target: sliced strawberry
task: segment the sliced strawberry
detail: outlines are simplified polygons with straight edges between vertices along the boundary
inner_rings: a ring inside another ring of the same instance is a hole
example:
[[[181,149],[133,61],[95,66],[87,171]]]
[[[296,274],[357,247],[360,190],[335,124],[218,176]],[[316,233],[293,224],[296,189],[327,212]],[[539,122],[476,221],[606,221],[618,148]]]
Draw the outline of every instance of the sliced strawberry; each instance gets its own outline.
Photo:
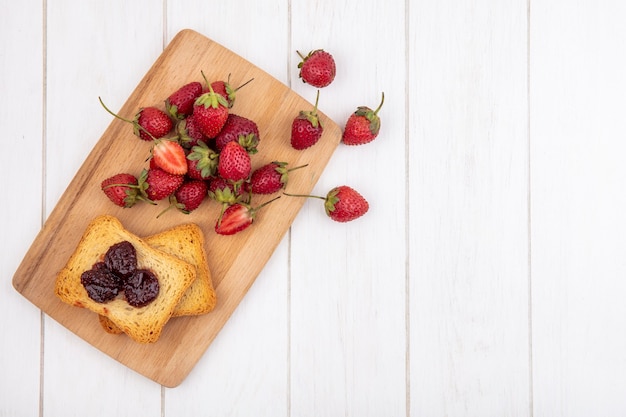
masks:
[[[223,235],[233,235],[249,227],[253,222],[258,210],[280,197],[277,197],[266,202],[255,208],[251,208],[249,205],[241,203],[237,203],[230,206],[222,213],[215,226],[216,233]]]
[[[185,151],[181,145],[176,140],[158,140],[152,148],[152,160],[156,166],[171,174],[178,175],[182,175],[186,174],[188,169]]]

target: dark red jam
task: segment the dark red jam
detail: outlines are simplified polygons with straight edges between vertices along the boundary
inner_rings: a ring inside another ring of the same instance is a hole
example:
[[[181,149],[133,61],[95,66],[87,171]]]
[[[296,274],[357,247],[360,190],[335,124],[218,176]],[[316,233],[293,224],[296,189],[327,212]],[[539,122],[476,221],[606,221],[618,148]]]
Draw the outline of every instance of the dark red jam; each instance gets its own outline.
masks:
[[[129,241],[122,241],[111,246],[107,251],[104,257],[104,261],[95,263],[91,269],[84,272],[81,276],[81,282],[91,299],[99,303],[105,303],[116,298],[118,294],[123,293],[128,303],[134,307],[143,307],[152,302],[158,295],[160,286],[157,278],[152,271],[145,269],[137,269],[137,259],[135,247]]]
[[[136,251],[133,245],[127,241],[122,241],[111,246],[105,255],[104,261],[108,269],[115,273],[118,277],[127,278],[133,274],[137,267],[137,260]]]
[[[142,307],[153,301],[159,295],[159,283],[155,275],[151,271],[144,269],[137,269],[133,275],[125,281],[124,288],[124,292],[127,302],[134,307]]]
[[[81,282],[91,299],[99,303],[104,303],[112,300],[117,296],[121,288],[121,279],[105,267],[102,267],[103,263],[98,263],[91,269],[84,272],[81,276]]]

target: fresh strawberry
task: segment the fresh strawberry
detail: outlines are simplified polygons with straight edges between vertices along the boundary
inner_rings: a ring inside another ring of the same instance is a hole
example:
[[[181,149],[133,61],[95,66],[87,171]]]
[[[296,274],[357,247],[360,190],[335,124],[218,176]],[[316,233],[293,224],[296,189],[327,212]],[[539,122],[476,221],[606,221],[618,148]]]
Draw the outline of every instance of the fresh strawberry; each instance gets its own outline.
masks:
[[[196,119],[193,114],[178,122],[176,126],[176,131],[178,135],[180,143],[184,148],[189,149],[196,145],[200,142],[207,142],[208,138],[201,132],[196,122]]]
[[[331,219],[340,222],[347,222],[358,218],[365,214],[369,209],[369,205],[366,199],[359,193],[351,187],[343,185],[336,187],[329,191],[326,197],[310,195],[291,194],[283,193],[285,195],[296,197],[311,197],[321,199],[325,201],[324,205],[326,213]]]
[[[241,187],[236,188],[232,182],[219,177],[215,177],[210,180],[208,187],[208,196],[215,201],[222,204],[231,205],[241,201],[243,196],[243,188]]]
[[[200,131],[208,138],[215,138],[221,130],[226,122],[229,113],[228,106],[228,102],[221,95],[216,93],[209,86],[209,91],[203,94],[195,101],[194,105],[193,116]]]
[[[342,139],[343,143],[347,145],[360,145],[368,143],[375,139],[378,136],[381,122],[377,113],[381,108],[384,102],[384,94],[383,92],[381,101],[376,110],[371,110],[369,107],[363,106],[358,107],[356,111],[349,117],[345,126]]]
[[[227,142],[237,141],[245,148],[248,153],[253,154],[257,152],[257,148],[260,138],[258,126],[254,121],[245,117],[232,113],[230,113],[222,129],[215,139],[215,148],[219,153]]]
[[[336,73],[336,66],[333,56],[329,53],[321,49],[311,51],[306,57],[297,51],[298,54],[302,60],[298,65],[300,69],[299,77],[306,83],[318,88],[322,88],[327,86],[334,80]]]
[[[172,131],[173,123],[168,114],[155,107],[145,107],[140,109],[136,114],[133,120],[126,119],[116,114],[106,107],[100,97],[99,99],[101,104],[108,113],[121,120],[129,123],[133,125],[133,132],[141,139],[145,141],[150,141],[164,137]]]
[[[186,174],[188,169],[186,155],[184,149],[178,142],[174,140],[161,139],[156,141],[152,149],[152,160],[156,166],[171,174],[178,175],[182,175]]]
[[[171,174],[157,167],[147,169],[147,172],[145,182],[147,185],[145,191],[148,197],[152,201],[158,201],[168,197],[176,191],[182,184],[184,180],[184,175],[179,175]]]
[[[230,206],[221,214],[216,223],[215,228],[216,233],[223,235],[232,235],[242,231],[250,226],[253,222],[258,211],[263,207],[281,197],[275,197],[275,198],[266,202],[255,208],[251,208],[248,204],[237,203]]]
[[[187,156],[187,165],[188,167],[187,176],[193,179],[197,179],[206,180],[212,177],[216,174],[219,155],[204,142],[200,141],[198,144],[191,148],[191,152]]]
[[[134,175],[126,173],[119,173],[108,178],[101,182],[101,188],[107,197],[115,204],[124,208],[129,208],[135,205],[138,199],[138,180]]]
[[[294,149],[298,150],[302,150],[310,147],[317,143],[323,133],[323,127],[321,122],[318,117],[317,108],[319,97],[319,91],[318,89],[315,105],[313,111],[300,111],[299,115],[292,121],[291,140],[291,144]]]
[[[251,158],[247,151],[237,142],[228,142],[223,148],[219,155],[218,164],[218,174],[225,179],[236,183],[241,182],[249,177],[251,170]]]
[[[289,176],[289,172],[306,166],[309,164],[287,169],[287,163],[275,161],[259,167],[252,173],[248,187],[251,193],[256,194],[272,194],[286,187]]]
[[[172,199],[176,207],[181,211],[188,214],[190,212],[198,208],[207,196],[207,185],[205,181],[201,180],[187,180],[173,194]]]
[[[184,85],[169,96],[165,101],[165,106],[168,113],[175,119],[184,119],[192,113],[195,100],[203,93],[203,87],[201,83],[196,81]]]
[[[211,83],[211,87],[215,93],[222,95],[228,102],[228,108],[232,108],[234,104],[236,96],[237,91],[252,81],[253,79],[248,80],[243,84],[236,88],[232,88],[230,81],[230,74],[227,81],[218,80]]]

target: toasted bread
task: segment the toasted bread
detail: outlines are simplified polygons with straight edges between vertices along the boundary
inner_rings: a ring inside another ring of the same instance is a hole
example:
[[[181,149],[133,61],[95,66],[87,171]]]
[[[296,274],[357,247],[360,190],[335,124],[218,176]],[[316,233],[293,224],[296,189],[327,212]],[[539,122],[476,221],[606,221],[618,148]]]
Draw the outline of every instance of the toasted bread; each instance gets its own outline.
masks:
[[[196,267],[172,255],[152,247],[142,239],[125,229],[118,219],[109,215],[102,215],[97,217],[88,225],[75,250],[62,270],[58,273],[55,284],[55,293],[64,302],[70,305],[87,308],[96,313],[106,317],[121,330],[138,343],[152,343],[157,341],[164,326],[171,317],[182,296],[196,278]],[[81,283],[81,274],[103,259],[104,255],[112,245],[122,241],[128,241],[136,248],[138,268],[150,269],[158,278],[160,290],[155,300],[143,307],[132,307],[124,299],[119,297],[105,303],[99,303],[91,299]]]
[[[177,257],[197,267],[197,278],[186,291],[173,313],[174,317],[186,315],[199,315],[207,313],[213,310],[216,304],[216,295],[207,261],[203,231],[197,225],[190,223],[181,225],[144,239],[150,246],[168,253]]]
[[[184,224],[145,238],[144,241],[153,247],[168,253],[188,262],[197,268],[197,278],[186,291],[173,312],[173,317],[188,315],[199,315],[207,313],[213,310],[216,304],[216,295],[207,261],[204,245],[204,236],[201,229],[196,224]],[[121,329],[115,329],[112,322],[100,316],[99,319],[103,329],[109,333],[116,334],[121,333]]]

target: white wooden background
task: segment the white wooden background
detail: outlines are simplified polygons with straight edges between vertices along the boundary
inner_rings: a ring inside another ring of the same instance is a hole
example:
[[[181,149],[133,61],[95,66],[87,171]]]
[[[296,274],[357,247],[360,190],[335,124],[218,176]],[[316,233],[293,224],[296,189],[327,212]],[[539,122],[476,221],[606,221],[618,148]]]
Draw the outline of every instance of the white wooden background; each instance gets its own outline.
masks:
[[[227,0],[106,0],[0,0],[0,142],[1,248],[0,267],[0,416],[373,416],[626,416],[626,116],[626,3],[621,0]],[[178,388],[165,389],[103,355],[41,313],[10,286],[13,273],[61,194],[110,121],[96,99],[105,96],[110,108],[119,108],[168,42],[182,28],[193,28],[251,61],[313,101],[314,89],[297,80],[297,51],[323,47],[336,55],[338,78],[325,92],[320,108],[341,125],[358,104],[377,105],[382,90],[386,94],[380,138],[360,148],[339,147],[315,189],[319,194],[342,182],[354,186],[370,199],[371,211],[357,222],[341,225],[328,221],[315,200],[307,203],[280,246],[236,312],[187,379]]]

